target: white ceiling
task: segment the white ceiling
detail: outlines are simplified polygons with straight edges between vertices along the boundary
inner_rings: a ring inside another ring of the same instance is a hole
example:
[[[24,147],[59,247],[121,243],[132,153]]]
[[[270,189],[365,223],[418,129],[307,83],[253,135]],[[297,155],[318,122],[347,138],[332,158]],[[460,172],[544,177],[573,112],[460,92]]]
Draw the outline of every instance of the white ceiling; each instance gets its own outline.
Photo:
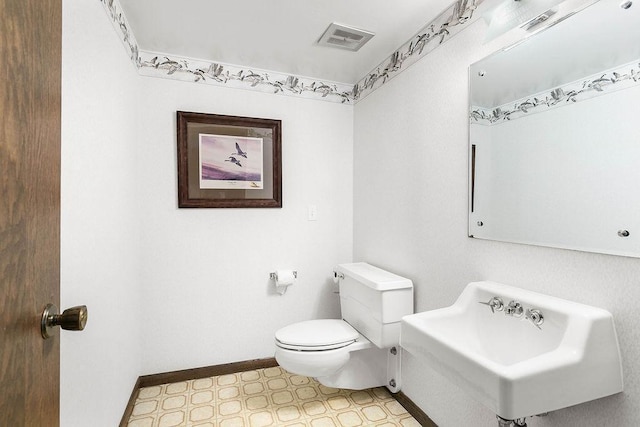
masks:
[[[355,83],[376,67],[451,4],[453,0],[258,0],[225,1],[207,0],[119,0],[125,15],[141,50],[261,69],[343,83]],[[374,32],[376,36],[357,52],[353,52],[319,46],[315,43],[332,21]]]

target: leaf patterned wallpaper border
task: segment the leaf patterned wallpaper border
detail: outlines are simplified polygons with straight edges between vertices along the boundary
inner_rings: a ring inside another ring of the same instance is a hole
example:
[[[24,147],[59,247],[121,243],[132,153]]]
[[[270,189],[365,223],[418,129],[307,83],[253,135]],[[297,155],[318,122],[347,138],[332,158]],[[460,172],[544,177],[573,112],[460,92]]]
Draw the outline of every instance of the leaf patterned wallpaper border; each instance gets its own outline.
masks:
[[[355,104],[441,45],[474,21],[474,12],[483,0],[457,0],[448,8],[373,70],[354,84],[315,80],[307,77],[284,74],[277,72],[158,53],[140,50],[118,0],[99,0],[103,5],[113,25],[138,71],[140,75],[166,78],[243,89],[351,104]]]
[[[532,113],[545,111],[610,93],[617,90],[626,89],[640,84],[640,60],[638,60],[579,80],[548,91],[544,91],[494,108],[484,108],[476,106],[470,106],[470,119],[472,124],[492,125],[516,119]]]

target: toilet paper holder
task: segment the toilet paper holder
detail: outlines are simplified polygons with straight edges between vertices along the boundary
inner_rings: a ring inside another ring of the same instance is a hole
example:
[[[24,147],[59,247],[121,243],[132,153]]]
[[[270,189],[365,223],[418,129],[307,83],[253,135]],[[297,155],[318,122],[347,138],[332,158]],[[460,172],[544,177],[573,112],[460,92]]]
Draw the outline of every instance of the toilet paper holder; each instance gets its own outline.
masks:
[[[277,273],[275,272],[271,272],[269,275],[270,280],[272,280],[277,281],[278,279]],[[294,278],[298,279],[297,278],[297,271],[292,271]]]

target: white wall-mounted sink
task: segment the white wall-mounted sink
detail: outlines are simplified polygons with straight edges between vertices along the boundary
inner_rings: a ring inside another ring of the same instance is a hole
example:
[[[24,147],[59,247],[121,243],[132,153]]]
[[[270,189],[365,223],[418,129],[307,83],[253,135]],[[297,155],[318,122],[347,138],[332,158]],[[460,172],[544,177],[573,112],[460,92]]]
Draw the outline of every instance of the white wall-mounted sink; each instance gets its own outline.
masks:
[[[617,393],[623,390],[622,372],[619,348],[612,315],[605,310],[493,282],[475,282],[469,284],[451,307],[404,316],[401,325],[401,346],[458,385],[501,417],[510,420],[544,413]]]

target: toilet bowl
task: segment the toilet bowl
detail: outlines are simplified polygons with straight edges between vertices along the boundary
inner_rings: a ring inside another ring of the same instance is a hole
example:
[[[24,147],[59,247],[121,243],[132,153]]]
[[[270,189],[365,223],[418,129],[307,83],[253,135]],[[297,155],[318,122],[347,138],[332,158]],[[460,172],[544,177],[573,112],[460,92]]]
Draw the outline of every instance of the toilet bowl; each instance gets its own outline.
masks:
[[[275,358],[281,367],[291,373],[315,378],[323,385],[336,388],[359,389],[386,386],[394,393],[400,390],[400,353],[399,342],[400,320],[402,316],[413,313],[413,286],[410,280],[365,263],[340,264],[334,274],[339,280],[342,319],[323,319],[302,321],[279,329],[275,335]]]
[[[372,347],[372,343],[343,320],[337,319],[321,319],[301,322],[284,327],[276,332],[276,349],[275,358],[281,366],[285,366],[288,371],[295,374],[311,377],[324,377],[335,373],[349,361],[351,352]]]
[[[363,389],[380,386],[386,383],[386,371],[387,353],[385,349],[379,349],[344,320],[338,319],[321,319],[301,322],[284,327],[276,332],[276,346],[275,357],[278,364],[290,373],[314,378],[323,385],[336,388]]]

